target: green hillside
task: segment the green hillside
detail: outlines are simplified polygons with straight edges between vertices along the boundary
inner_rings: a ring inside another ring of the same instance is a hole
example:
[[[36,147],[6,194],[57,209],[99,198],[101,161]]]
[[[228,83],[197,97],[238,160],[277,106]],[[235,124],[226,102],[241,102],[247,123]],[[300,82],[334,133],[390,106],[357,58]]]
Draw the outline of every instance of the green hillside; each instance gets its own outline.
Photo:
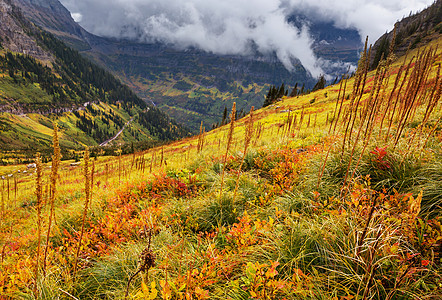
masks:
[[[0,119],[2,126],[2,134],[0,138],[0,149],[8,151],[45,148],[51,139],[50,133],[53,121],[62,123],[61,129],[63,134],[61,146],[71,149],[76,149],[85,145],[94,146],[106,141],[116,135],[126,124],[130,125],[118,137],[113,143],[145,141],[166,141],[184,137],[189,133],[186,129],[174,121],[153,105],[147,104],[126,86],[108,72],[92,63],[49,33],[37,28],[22,17],[19,11],[12,10],[7,20],[24,28],[21,34],[37,44],[48,59],[44,61],[38,60],[30,55],[9,51],[4,43],[0,55]],[[28,42],[20,47],[36,48]],[[4,36],[3,41],[10,37]]]

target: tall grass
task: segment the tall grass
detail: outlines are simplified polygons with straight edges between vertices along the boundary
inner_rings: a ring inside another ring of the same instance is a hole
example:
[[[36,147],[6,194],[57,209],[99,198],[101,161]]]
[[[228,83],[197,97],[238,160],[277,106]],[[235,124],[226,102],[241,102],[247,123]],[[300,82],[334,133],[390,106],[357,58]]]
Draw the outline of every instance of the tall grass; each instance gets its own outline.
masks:
[[[55,206],[56,191],[57,191],[56,187],[58,172],[59,167],[61,158],[61,153],[59,145],[58,134],[58,125],[54,123],[53,136],[53,145],[54,153],[52,157],[52,163],[50,179],[50,191],[51,191],[49,204],[50,208],[47,233],[46,238],[46,244],[43,262],[43,273],[45,277],[46,271],[46,263],[49,245],[50,233],[51,233],[52,221],[55,216],[54,210]]]
[[[74,262],[73,278],[75,281],[78,266],[77,263],[81,248],[82,240],[84,232],[85,227],[85,223],[87,216],[88,208],[90,200],[90,179],[91,177],[89,167],[89,149],[87,148],[85,149],[84,158],[84,170],[83,172],[84,176],[85,188],[84,186],[85,194],[84,207],[81,226],[81,229],[78,241]]]
[[[42,221],[42,217],[41,213],[42,209],[42,165],[41,158],[40,154],[37,154],[36,163],[36,195],[37,203],[36,201],[37,222],[36,220],[37,228],[37,251],[35,261],[35,270],[34,274],[35,279],[34,288],[34,294],[37,299],[39,298],[38,289],[39,278],[40,266],[40,247],[41,241]]]
[[[231,118],[229,127],[227,135],[226,147],[226,151],[224,156],[223,159],[223,167],[221,176],[221,180],[219,198],[221,198],[223,193],[223,189],[226,164],[228,155],[232,144],[233,135],[236,117],[236,104],[234,101],[232,108],[230,118]]]
[[[233,198],[233,201],[235,201],[239,185],[239,180],[241,172],[242,167],[248,151],[253,135],[254,128],[253,115],[254,108],[253,105],[250,111],[249,116],[249,117],[245,126],[244,143],[244,147],[243,154],[241,160],[241,162],[238,168],[237,180],[236,181]]]

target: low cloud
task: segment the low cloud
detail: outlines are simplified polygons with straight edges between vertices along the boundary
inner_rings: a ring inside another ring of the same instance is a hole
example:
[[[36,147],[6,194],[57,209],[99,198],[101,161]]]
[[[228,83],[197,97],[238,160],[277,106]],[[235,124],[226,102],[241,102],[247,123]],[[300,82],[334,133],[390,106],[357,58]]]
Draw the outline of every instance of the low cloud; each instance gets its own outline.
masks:
[[[80,13],[71,13],[71,15],[75,22],[81,22],[82,20],[82,14]]]
[[[326,21],[330,21],[340,28],[350,28],[358,30],[362,40],[365,41],[365,37],[368,36],[370,41],[374,43],[382,34],[393,29],[394,23],[409,15],[409,14],[418,12],[431,5],[435,1],[431,0],[336,0],[331,4],[329,0],[316,0],[312,1],[294,0],[289,1],[289,10],[297,10],[302,12],[311,18],[317,18]]]
[[[395,21],[412,11],[420,10],[432,3],[432,0],[372,0],[368,1],[354,0],[337,0],[331,5],[329,0],[304,1],[306,0],[192,0],[185,1],[165,0],[60,0],[70,10],[74,19],[90,32],[102,36],[131,39],[146,42],[163,42],[183,49],[193,47],[218,54],[232,54],[249,55],[257,51],[263,54],[276,53],[278,58],[288,70],[293,70],[294,60],[299,60],[312,76],[317,77],[323,72],[324,61],[317,60],[312,49],[313,42],[306,24],[298,28],[287,22],[289,15],[302,13],[311,18],[318,18],[325,21],[332,21],[337,27],[357,29],[362,37],[369,35],[373,42],[385,31],[391,29]]]

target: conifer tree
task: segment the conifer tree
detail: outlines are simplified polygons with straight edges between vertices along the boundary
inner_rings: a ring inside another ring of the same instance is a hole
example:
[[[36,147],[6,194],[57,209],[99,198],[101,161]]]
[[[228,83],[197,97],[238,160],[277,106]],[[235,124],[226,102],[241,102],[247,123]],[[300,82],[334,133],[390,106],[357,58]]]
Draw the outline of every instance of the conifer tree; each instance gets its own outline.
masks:
[[[290,94],[290,97],[294,97],[298,95],[298,90],[297,92],[298,84],[299,83],[295,83],[295,85],[293,89]]]
[[[319,90],[324,88],[326,84],[326,80],[324,75],[321,74],[318,79],[317,83],[315,85],[312,90],[313,91]]]

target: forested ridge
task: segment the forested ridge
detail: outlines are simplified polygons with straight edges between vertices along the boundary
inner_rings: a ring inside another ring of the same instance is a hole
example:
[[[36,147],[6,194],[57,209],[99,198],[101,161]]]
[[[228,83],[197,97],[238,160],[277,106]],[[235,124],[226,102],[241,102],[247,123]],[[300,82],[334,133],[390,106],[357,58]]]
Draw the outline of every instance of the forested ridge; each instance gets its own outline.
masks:
[[[50,33],[45,31],[26,20],[19,9],[8,1],[12,8],[9,16],[20,26],[25,34],[35,40],[43,55],[48,60],[40,60],[30,55],[31,51],[24,50],[20,53],[10,51],[4,42],[0,48],[0,112],[18,114],[36,113],[45,115],[53,121],[62,117],[61,113],[72,113],[75,117],[70,121],[77,130],[72,131],[75,136],[87,135],[97,144],[114,136],[130,118],[139,121],[134,128],[128,128],[128,132],[122,140],[127,141],[157,140],[162,141],[171,140],[188,136],[188,130],[173,120],[160,110],[145,102],[111,73],[82,56],[79,52],[69,47]],[[4,138],[0,142],[7,144],[21,135],[21,129],[11,124],[6,116]],[[30,138],[27,142],[39,144],[38,139]],[[1,41],[7,41],[9,36],[2,36]],[[99,106],[94,108],[91,104],[95,104]]]

